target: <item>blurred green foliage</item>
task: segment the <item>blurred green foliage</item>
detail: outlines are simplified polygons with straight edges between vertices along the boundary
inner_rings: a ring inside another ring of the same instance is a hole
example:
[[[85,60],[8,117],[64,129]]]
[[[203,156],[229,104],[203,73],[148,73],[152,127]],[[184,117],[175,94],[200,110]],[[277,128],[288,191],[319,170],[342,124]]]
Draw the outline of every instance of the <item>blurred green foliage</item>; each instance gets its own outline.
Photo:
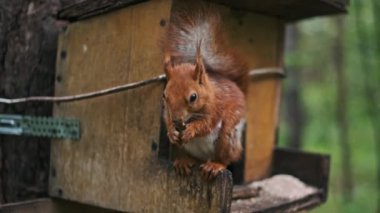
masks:
[[[295,67],[300,76],[300,95],[306,114],[305,124],[302,141],[304,150],[331,154],[330,187],[328,202],[322,206],[313,210],[312,212],[376,212],[376,197],[380,196],[376,176],[376,156],[380,151],[376,149],[374,135],[375,130],[371,122],[368,112],[368,100],[365,94],[365,89],[368,84],[365,77],[369,72],[363,71],[362,60],[368,60],[371,65],[371,79],[380,80],[380,72],[376,67],[380,57],[375,47],[379,41],[375,34],[375,28],[380,27],[380,23],[376,23],[373,14],[373,6],[370,0],[358,0],[363,4],[358,18],[358,8],[356,4],[351,3],[349,14],[345,16],[344,64],[347,80],[348,89],[347,94],[348,105],[347,112],[349,127],[349,143],[352,151],[353,177],[354,182],[353,195],[353,202],[345,203],[342,198],[341,171],[341,150],[339,142],[339,131],[337,123],[337,113],[336,102],[337,98],[336,73],[334,69],[332,51],[334,39],[337,31],[334,22],[334,17],[311,19],[296,24],[300,34],[298,47],[294,52],[286,54],[285,65]],[[280,125],[280,137],[279,146],[285,147],[288,130],[286,118],[286,110],[282,109],[282,117]],[[357,31],[358,19],[362,25],[359,29],[366,30],[367,38],[360,37]],[[284,89],[289,88],[292,81],[284,80]],[[371,84],[372,89],[378,91],[380,85]],[[363,53],[362,49],[367,49],[368,54]],[[361,49],[361,45],[366,45]]]

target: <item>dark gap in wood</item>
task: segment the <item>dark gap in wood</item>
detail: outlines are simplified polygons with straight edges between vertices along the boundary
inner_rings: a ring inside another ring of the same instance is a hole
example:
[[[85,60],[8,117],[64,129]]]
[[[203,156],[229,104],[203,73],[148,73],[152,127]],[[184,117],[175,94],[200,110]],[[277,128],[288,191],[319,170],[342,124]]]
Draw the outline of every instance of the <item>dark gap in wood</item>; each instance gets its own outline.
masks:
[[[242,141],[241,141],[243,149],[241,159],[238,161],[228,166],[228,171],[229,169],[232,173],[233,179],[234,184],[240,184],[244,183],[244,177],[245,159],[245,153],[246,135],[246,125],[245,123],[242,135]]]
[[[158,148],[158,157],[161,159],[166,160],[170,159],[170,142],[168,137],[167,134],[166,124],[165,124],[163,116],[162,117],[161,115],[160,126],[160,132]],[[162,106],[162,110],[163,112],[163,108]],[[162,113],[160,114],[162,115]]]

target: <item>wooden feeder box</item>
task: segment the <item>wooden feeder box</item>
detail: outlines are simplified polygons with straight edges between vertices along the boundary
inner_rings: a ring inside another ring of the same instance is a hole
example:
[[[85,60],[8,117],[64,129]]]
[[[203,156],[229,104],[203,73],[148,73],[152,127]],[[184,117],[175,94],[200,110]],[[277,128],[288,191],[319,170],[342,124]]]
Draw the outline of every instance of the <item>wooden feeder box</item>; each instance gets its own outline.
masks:
[[[55,104],[53,116],[76,117],[82,122],[82,135],[79,141],[64,140],[51,142],[51,167],[49,189],[50,198],[4,207],[9,212],[22,212],[24,208],[36,213],[40,207],[46,212],[87,212],[108,212],[115,211],[138,212],[227,212],[231,211],[254,212],[285,211],[297,211],[310,208],[326,201],[329,170],[329,156],[275,149],[282,79],[275,74],[252,79],[247,97],[247,121],[243,160],[231,166],[232,173],[226,170],[213,181],[209,183],[202,180],[197,169],[190,177],[181,177],[174,172],[169,162],[170,148],[165,138],[166,134],[161,119],[163,83],[153,84],[122,93],[69,103]],[[171,14],[186,1],[174,0],[141,1],[137,0],[84,0],[60,11],[59,18],[71,21],[70,25],[60,34],[56,75],[61,80],[56,82],[55,92],[57,96],[78,94],[151,78],[163,73],[163,62],[159,42],[167,29]],[[223,21],[222,26],[228,44],[236,47],[246,57],[251,69],[271,67],[283,67],[283,53],[285,23],[314,16],[345,13],[347,4],[346,0],[257,0],[253,1],[243,0],[210,0],[221,12]],[[240,204],[244,198],[248,183],[268,178],[275,174],[288,174],[315,188],[315,192],[304,197],[265,204],[257,202]],[[239,186],[233,191],[233,179]]]

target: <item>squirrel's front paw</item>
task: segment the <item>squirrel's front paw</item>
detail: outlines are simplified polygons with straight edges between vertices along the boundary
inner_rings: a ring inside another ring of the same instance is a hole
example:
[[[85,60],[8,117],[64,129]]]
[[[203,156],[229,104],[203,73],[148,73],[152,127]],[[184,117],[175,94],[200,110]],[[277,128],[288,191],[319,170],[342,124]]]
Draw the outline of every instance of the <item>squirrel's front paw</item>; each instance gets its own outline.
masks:
[[[176,144],[180,144],[180,136],[179,138],[180,133],[178,131],[174,130],[172,131],[168,131],[168,134],[167,134],[171,143]]]
[[[182,143],[186,144],[188,142],[195,137],[195,132],[188,128],[186,129],[185,129],[183,133],[181,135],[181,139]]]

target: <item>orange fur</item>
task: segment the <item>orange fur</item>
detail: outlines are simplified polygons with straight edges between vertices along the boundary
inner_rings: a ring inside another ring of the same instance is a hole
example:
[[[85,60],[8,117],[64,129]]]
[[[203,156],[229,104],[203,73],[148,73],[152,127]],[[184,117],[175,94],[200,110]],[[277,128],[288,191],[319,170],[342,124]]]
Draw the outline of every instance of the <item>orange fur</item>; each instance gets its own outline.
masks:
[[[175,164],[176,170],[182,171],[183,175],[188,173],[189,162],[193,162],[190,157],[204,162],[201,167],[203,175],[206,179],[214,177],[230,163],[236,161],[240,158],[242,149],[238,128],[245,115],[245,103],[244,92],[248,84],[248,70],[246,64],[232,51],[222,46],[223,42],[219,30],[218,16],[211,13],[207,13],[202,9],[199,14],[193,15],[185,14],[187,18],[178,15],[171,24],[166,38],[164,42],[165,70],[168,79],[164,93],[164,119],[167,126],[168,136],[171,142],[188,151],[186,160],[177,159]],[[213,32],[205,33],[213,39],[199,38],[194,35],[184,35],[176,31],[183,29],[189,33],[194,28],[201,32],[211,30]],[[190,51],[185,51],[175,45],[189,42]],[[208,24],[202,24],[196,17],[202,17],[208,15],[204,20]],[[200,148],[193,143],[204,143],[205,149]],[[210,47],[219,50],[210,53]],[[202,26],[207,26],[207,29],[202,29]],[[187,60],[191,55],[193,60]],[[207,54],[202,53],[207,50]]]

